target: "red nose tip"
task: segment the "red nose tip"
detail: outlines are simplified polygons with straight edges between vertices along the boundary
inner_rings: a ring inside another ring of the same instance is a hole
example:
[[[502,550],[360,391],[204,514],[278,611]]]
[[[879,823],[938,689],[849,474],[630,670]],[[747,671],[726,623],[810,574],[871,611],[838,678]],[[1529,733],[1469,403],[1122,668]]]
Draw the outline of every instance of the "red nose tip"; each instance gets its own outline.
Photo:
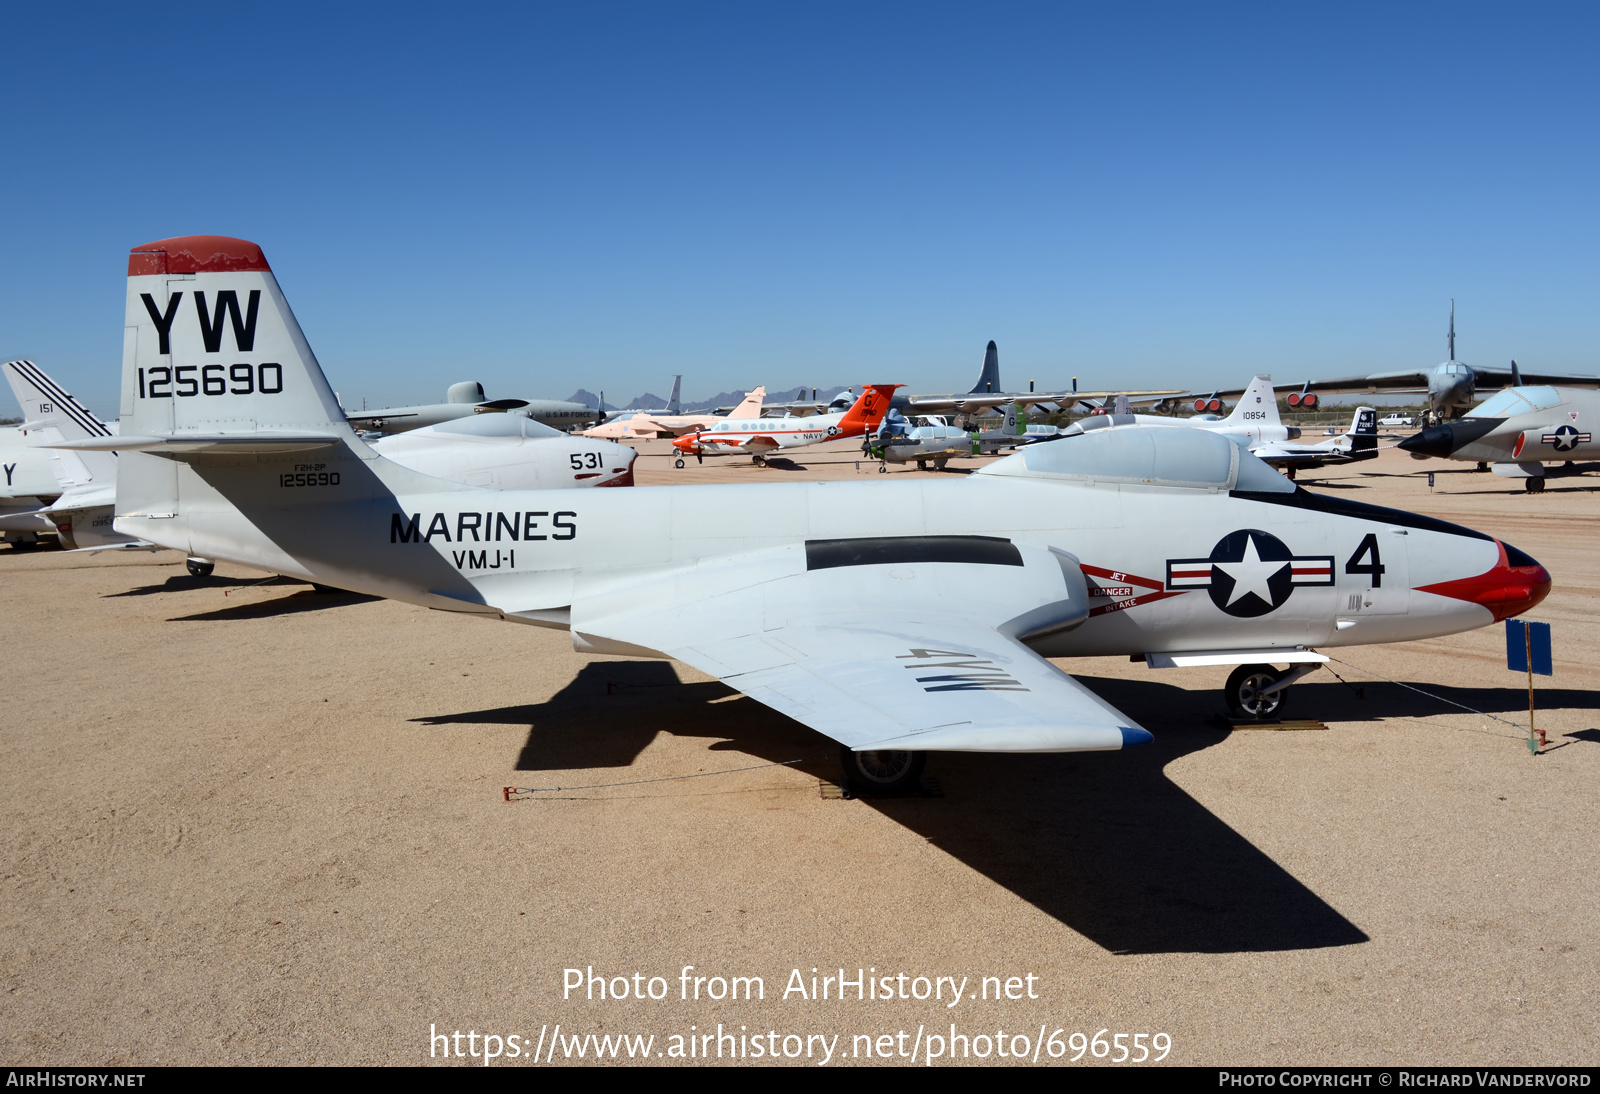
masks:
[[[1522,614],[1540,603],[1550,592],[1552,581],[1547,570],[1529,555],[1495,540],[1500,553],[1497,563],[1491,570],[1476,576],[1421,587],[1417,590],[1480,604],[1490,610],[1496,622]]]

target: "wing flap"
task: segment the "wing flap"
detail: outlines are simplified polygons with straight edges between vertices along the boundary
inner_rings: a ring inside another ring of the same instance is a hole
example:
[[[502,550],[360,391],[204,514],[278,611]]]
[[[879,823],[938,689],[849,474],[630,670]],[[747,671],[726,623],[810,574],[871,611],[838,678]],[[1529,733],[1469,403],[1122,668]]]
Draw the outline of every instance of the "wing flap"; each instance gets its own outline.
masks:
[[[670,656],[716,676],[748,696],[855,749],[883,748],[948,751],[1043,752],[1110,750],[1151,739],[1137,723],[1023,645],[998,633],[957,620],[891,619],[875,613],[872,626],[792,625],[754,637],[694,641],[663,650]]]

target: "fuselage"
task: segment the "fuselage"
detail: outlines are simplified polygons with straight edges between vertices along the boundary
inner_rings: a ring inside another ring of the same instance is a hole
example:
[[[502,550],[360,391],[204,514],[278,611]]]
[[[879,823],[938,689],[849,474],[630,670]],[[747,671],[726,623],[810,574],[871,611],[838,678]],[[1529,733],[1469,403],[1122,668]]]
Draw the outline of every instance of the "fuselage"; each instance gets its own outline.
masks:
[[[185,470],[182,513],[175,518],[118,517],[117,530],[198,554],[428,606],[564,628],[585,600],[635,587],[660,593],[675,572],[704,570],[744,556],[809,540],[892,536],[983,535],[1054,550],[1081,565],[1095,599],[1086,622],[1034,645],[1047,656],[1130,654],[1253,647],[1331,646],[1435,637],[1481,626],[1537,603],[1550,584],[1539,565],[1480,533],[1422,517],[1294,491],[1253,495],[1145,485],[1089,484],[983,473],[961,481],[846,482],[639,488],[617,491],[490,491],[451,489],[394,496],[383,491],[362,459],[348,455],[328,463],[343,471],[342,485],[296,489],[292,514],[257,489],[262,468],[226,465]],[[269,500],[235,509],[223,496],[260,496]]]

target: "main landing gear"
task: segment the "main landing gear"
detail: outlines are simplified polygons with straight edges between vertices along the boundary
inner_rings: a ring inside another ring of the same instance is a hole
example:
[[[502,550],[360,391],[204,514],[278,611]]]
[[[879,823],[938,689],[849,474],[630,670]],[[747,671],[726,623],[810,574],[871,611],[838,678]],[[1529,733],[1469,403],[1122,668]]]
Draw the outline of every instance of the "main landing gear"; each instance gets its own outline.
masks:
[[[765,466],[767,461],[764,455],[756,454],[752,456],[753,463],[757,466]]]
[[[197,578],[203,578],[211,576],[214,571],[215,565],[214,561],[196,556],[186,558],[186,567],[189,574]]]
[[[1237,717],[1264,720],[1280,715],[1286,703],[1289,684],[1301,674],[1292,672],[1280,673],[1268,665],[1241,665],[1231,673],[1224,687],[1224,696],[1229,708]]]
[[[853,751],[846,747],[841,747],[841,760],[846,777],[853,787],[866,793],[887,794],[900,793],[918,788],[927,757],[926,751],[893,751],[879,750]]]
[[[1546,481],[1542,475],[1525,479],[1525,491],[1529,493],[1536,493],[1545,491]]]

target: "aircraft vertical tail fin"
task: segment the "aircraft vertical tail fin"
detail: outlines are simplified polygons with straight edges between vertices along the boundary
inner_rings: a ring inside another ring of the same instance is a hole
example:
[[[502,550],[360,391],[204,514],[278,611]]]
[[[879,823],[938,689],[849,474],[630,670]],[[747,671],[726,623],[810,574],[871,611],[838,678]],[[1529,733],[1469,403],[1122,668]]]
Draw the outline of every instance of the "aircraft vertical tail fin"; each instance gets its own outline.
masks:
[[[59,441],[69,441],[113,436],[112,431],[91,412],[31,361],[19,360],[0,365],[24,414],[23,430],[32,443],[46,445]],[[63,491],[96,483],[103,486],[115,483],[117,458],[114,453],[101,451],[76,452],[52,450],[48,459],[51,469]]]
[[[857,435],[863,432],[869,432],[877,427],[890,408],[893,392],[903,385],[897,384],[864,385],[863,392],[856,402],[840,421],[839,428],[844,435]]]
[[[354,440],[353,433],[258,245],[217,235],[166,239],[134,249],[129,258],[122,399],[123,432],[136,435],[233,434],[310,431]],[[460,399],[468,386],[481,391],[476,383],[453,385],[450,396]]]
[[[1008,436],[1021,436],[1026,430],[1026,419],[1018,404],[1013,402],[1004,407],[1002,432]]]
[[[1356,409],[1348,435],[1351,441],[1351,451],[1356,452],[1377,449],[1378,443],[1377,412],[1375,408],[1362,406]]]
[[[969,394],[988,393],[997,392],[1001,390],[998,368],[998,354],[996,342],[991,339],[987,345],[981,372],[977,383]]]
[[[674,376],[674,383],[664,413],[668,415],[681,415],[680,393],[681,389],[681,374]]]
[[[1524,386],[1522,380],[1518,363],[1515,359],[1512,359],[1511,364],[1512,386],[1517,387]]]
[[[1276,396],[1270,376],[1256,375],[1225,421],[1229,423],[1274,426],[1281,423]]]
[[[760,418],[762,411],[766,390],[763,385],[745,394],[740,404],[729,413],[728,418],[734,420]],[[677,390],[676,385],[674,391],[675,396]]]

